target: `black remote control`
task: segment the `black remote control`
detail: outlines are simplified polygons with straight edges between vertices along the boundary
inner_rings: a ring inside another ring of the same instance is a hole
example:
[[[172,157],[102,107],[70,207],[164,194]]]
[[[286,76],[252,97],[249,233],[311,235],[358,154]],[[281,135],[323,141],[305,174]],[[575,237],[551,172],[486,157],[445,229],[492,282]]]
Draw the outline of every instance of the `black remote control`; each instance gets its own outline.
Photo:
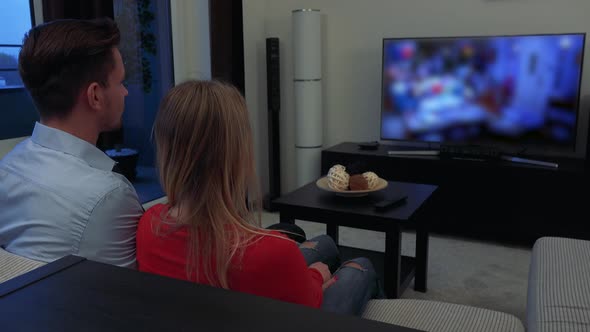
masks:
[[[380,211],[384,211],[388,209],[400,206],[406,203],[407,197],[407,195],[403,195],[389,199],[386,199],[378,202],[374,204],[376,210]]]
[[[358,146],[360,150],[374,150],[378,149],[379,145],[379,143],[378,141],[375,141],[371,142],[366,142],[358,143]]]

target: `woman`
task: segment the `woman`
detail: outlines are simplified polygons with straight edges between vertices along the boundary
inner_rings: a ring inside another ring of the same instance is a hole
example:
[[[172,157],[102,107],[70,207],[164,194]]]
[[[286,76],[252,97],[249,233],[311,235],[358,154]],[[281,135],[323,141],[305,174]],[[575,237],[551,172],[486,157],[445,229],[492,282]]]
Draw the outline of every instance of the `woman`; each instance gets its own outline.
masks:
[[[254,164],[254,156],[251,131],[245,101],[239,92],[230,85],[213,81],[189,81],[175,87],[164,97],[154,125],[154,135],[161,181],[169,204],[152,206],[141,218],[137,234],[137,257],[139,270],[225,288],[343,313],[359,314],[367,301],[379,292],[375,272],[367,259],[357,259],[346,263],[332,275],[328,263],[334,267],[338,259],[337,247],[328,236],[322,236],[303,243],[300,249],[296,243],[279,232],[263,229],[260,225],[260,208],[247,204],[260,202]]]

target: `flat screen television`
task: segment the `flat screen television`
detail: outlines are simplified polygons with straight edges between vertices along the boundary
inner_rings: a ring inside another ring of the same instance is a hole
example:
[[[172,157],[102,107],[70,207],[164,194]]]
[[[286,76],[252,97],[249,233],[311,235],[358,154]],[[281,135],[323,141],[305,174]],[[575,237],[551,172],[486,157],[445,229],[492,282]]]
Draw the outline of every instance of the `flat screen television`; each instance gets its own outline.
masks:
[[[450,144],[468,144],[523,148],[534,146],[544,148],[556,148],[571,151],[575,149],[580,90],[584,55],[585,33],[563,34],[424,38],[387,38],[383,40],[381,140],[388,140]]]

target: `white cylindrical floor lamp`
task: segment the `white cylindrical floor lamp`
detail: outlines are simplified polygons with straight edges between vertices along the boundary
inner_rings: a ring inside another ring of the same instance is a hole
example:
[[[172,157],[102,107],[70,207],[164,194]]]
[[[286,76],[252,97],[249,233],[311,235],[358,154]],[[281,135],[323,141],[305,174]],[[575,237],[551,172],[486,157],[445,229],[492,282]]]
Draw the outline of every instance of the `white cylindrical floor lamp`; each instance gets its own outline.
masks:
[[[299,9],[292,11],[293,33],[294,81],[295,127],[295,136],[297,185],[301,186],[316,179],[321,174],[321,152],[323,141],[322,86],[321,37],[320,11],[315,9]]]

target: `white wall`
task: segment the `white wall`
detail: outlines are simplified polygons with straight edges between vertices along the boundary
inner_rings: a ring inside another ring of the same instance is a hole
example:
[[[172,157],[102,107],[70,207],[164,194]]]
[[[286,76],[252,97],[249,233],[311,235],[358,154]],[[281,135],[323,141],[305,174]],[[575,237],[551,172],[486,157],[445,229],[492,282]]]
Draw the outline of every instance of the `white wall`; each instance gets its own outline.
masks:
[[[269,187],[268,174],[268,141],[266,95],[266,37],[274,37],[274,35],[267,35],[266,30],[265,13],[266,1],[243,1],[243,17],[245,84],[245,95],[249,113],[253,135],[254,150],[256,155],[257,169],[257,173],[260,180],[263,194],[267,192]],[[283,51],[281,44],[281,54]],[[281,66],[281,71],[285,67]],[[282,100],[280,104],[285,104]],[[280,61],[284,61],[281,57]]]
[[[209,0],[171,0],[171,17],[175,83],[177,84],[190,79],[211,79],[210,43],[209,30]]]
[[[411,37],[578,32],[590,33],[590,0],[420,0],[337,0],[243,0],[246,91],[246,96],[256,135],[255,139],[260,176],[264,184],[268,175],[267,156],[265,38],[276,37],[280,38],[281,66],[281,160],[282,188],[283,192],[294,189],[295,185],[293,90],[292,84],[291,13],[292,9],[309,8],[319,9],[322,13],[324,117],[324,147],[329,147],[344,141],[366,141],[379,140],[382,39],[388,37]],[[581,117],[578,122],[584,129],[588,122],[590,69],[583,74]],[[576,156],[584,156],[586,137],[578,137]],[[586,68],[590,63],[590,51],[587,46],[585,58]],[[586,44],[590,45],[590,34]]]

